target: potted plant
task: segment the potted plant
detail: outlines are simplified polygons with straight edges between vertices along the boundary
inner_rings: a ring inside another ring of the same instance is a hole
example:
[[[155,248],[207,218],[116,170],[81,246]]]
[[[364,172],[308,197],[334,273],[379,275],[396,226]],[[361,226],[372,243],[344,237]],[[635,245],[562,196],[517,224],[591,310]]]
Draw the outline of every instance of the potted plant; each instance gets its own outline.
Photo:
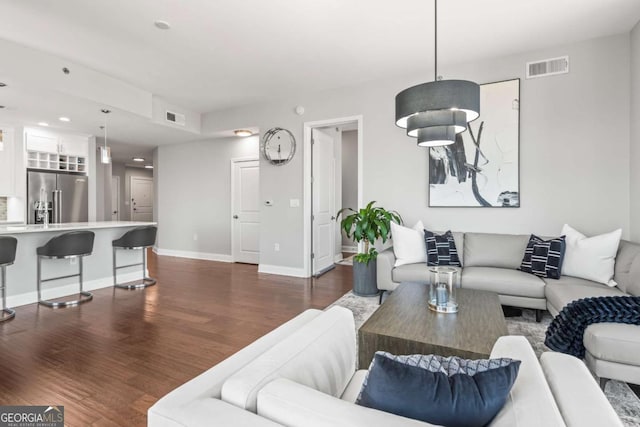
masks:
[[[403,218],[395,211],[388,211],[382,207],[374,207],[375,201],[371,201],[363,208],[357,211],[351,208],[343,208],[336,214],[336,221],[346,211],[353,212],[341,219],[341,226],[348,238],[359,244],[363,242],[361,250],[354,258],[353,267],[353,293],[360,296],[373,296],[378,294],[376,275],[376,258],[378,253],[373,245],[378,239],[382,239],[383,243],[389,238],[391,221],[401,224]]]

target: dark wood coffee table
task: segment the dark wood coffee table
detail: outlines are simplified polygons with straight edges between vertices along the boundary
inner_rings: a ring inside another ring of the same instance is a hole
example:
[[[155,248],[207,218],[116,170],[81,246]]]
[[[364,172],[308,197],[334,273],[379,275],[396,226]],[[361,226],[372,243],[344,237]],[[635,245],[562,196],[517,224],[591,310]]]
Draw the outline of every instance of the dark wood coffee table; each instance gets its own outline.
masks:
[[[497,293],[462,289],[457,289],[458,313],[452,314],[437,313],[428,309],[428,300],[429,286],[421,283],[402,283],[358,330],[359,358],[359,369],[367,369],[376,351],[386,351],[396,355],[407,354],[438,354],[444,356],[457,356],[470,359],[488,358],[495,342],[500,336],[509,335]]]

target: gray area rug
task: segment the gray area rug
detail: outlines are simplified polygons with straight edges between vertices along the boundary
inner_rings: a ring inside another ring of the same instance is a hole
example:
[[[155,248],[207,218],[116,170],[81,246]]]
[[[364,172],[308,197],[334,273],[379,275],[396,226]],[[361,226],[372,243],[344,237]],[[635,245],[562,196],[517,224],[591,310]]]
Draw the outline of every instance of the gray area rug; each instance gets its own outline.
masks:
[[[634,427],[640,427],[640,399],[633,392],[626,383],[615,381],[608,381],[604,392],[625,426]],[[541,323],[535,323],[535,314],[533,310],[523,310],[522,316],[516,317],[510,317],[506,319],[507,325],[510,335],[520,335],[525,336],[539,357],[542,352],[550,350],[544,344],[544,336],[547,328],[552,319],[551,315],[546,312]],[[337,305],[350,309],[354,314],[356,330],[373,314],[378,307],[378,297],[360,297],[348,292],[330,306]]]

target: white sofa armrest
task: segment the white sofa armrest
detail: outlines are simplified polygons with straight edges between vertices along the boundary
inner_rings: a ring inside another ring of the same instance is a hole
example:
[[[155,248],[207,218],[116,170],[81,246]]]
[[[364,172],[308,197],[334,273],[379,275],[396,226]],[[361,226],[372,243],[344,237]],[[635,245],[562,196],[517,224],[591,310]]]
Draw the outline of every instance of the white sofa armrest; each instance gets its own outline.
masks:
[[[514,426],[525,427],[564,427],[565,423],[559,410],[539,362],[529,342],[522,336],[503,336],[498,339],[494,345],[490,358],[511,358],[521,361],[518,376],[511,390],[509,399],[503,408],[496,416],[491,423],[491,427],[510,427]]]
[[[392,246],[379,253],[376,259],[377,279],[377,287],[381,290],[392,291],[396,289],[399,284],[394,282],[392,278],[392,273],[396,260]]]
[[[194,401],[182,407],[169,410],[166,408],[151,408],[148,412],[148,425],[156,427],[202,427],[214,425],[221,426],[248,427],[276,427],[281,426],[274,422],[220,400],[212,398],[203,398]]]
[[[149,418],[148,425],[154,427],[158,426],[181,425],[167,423],[164,417],[179,413],[186,413],[185,408],[189,407],[194,402],[204,401],[208,398],[220,399],[222,386],[229,377],[278,343],[298,330],[324,312],[319,310],[309,309],[267,334],[252,343],[208,370],[175,389],[160,399],[148,410]]]
[[[552,352],[546,352],[541,355],[540,361],[548,383],[558,405],[567,427],[595,427],[599,426],[622,427],[622,423],[604,394],[587,368],[581,360],[565,354]]]
[[[286,379],[278,379],[270,383],[260,390],[258,394],[258,414],[285,426],[294,427],[417,427],[433,426],[430,424],[361,406],[342,400]]]

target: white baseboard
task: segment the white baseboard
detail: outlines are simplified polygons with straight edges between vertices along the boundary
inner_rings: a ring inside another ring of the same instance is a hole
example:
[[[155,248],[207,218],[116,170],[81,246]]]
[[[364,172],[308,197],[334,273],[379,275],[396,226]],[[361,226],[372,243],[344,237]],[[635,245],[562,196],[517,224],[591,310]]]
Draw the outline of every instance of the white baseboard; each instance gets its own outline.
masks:
[[[342,248],[342,252],[351,253],[357,253],[357,246],[344,246],[343,244]]]
[[[283,267],[284,266],[270,265],[260,264],[258,268],[258,272],[262,273],[279,275],[304,278],[309,277],[303,268]]]
[[[233,262],[232,255],[199,252],[165,249],[154,247],[153,251],[157,254],[163,256],[167,256],[185,258],[204,260],[223,262]]]
[[[337,263],[343,260],[342,252],[334,255],[334,263]]]
[[[44,286],[42,293],[43,298],[50,299],[55,299],[77,294],[79,290],[79,284],[72,284],[49,289]],[[13,308],[38,302],[37,290],[33,291],[11,296],[7,296],[7,306]],[[106,288],[114,286],[112,276],[83,282],[83,289],[88,291]],[[139,272],[127,273],[118,274],[118,279],[119,283],[125,283],[141,279],[143,273]]]

